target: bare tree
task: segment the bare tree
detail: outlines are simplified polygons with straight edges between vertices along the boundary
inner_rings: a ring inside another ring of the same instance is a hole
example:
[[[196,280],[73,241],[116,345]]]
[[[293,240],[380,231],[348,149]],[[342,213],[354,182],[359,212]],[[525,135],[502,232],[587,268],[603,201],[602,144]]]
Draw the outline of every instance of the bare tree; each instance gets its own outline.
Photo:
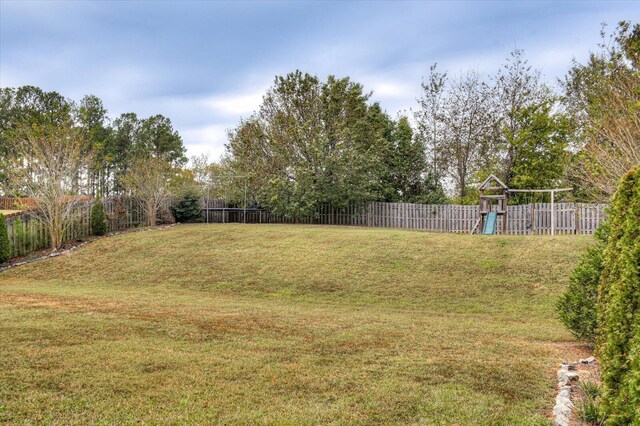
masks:
[[[602,104],[607,106],[602,111],[602,118],[593,122],[592,129],[594,136],[586,145],[585,150],[588,157],[588,167],[584,170],[583,179],[598,188],[605,194],[612,195],[615,191],[622,176],[629,170],[640,165],[640,89],[640,76],[627,74],[613,77],[611,82],[612,87],[602,95]]]
[[[430,68],[430,74],[428,79],[423,81],[421,85],[422,89],[422,96],[418,101],[420,108],[414,115],[417,126],[416,138],[421,140],[426,150],[426,156],[429,169],[435,176],[439,178],[443,175],[446,164],[438,153],[439,141],[444,137],[445,129],[443,121],[443,100],[445,85],[447,81],[447,73],[441,73],[437,71],[437,64],[433,64]]]
[[[78,178],[86,166],[86,142],[81,130],[68,121],[57,125],[49,125],[41,124],[22,127],[15,141],[15,154],[7,159],[8,167],[7,182],[4,183],[5,192],[28,197],[34,199],[37,204],[36,214],[48,229],[53,250],[62,246],[65,233],[73,223],[79,213],[78,204],[81,200],[77,184]]]
[[[468,72],[452,80],[448,80],[445,74],[437,73],[432,66],[429,82],[423,83],[423,94],[420,100],[421,111],[416,114],[420,132],[426,143],[437,170],[442,170],[443,174],[452,180],[455,187],[456,195],[463,199],[467,194],[469,186],[484,163],[485,157],[494,140],[496,127],[494,118],[492,89],[483,81],[477,72]]]
[[[133,161],[129,170],[123,179],[124,186],[132,195],[140,200],[143,205],[148,216],[150,225],[155,227],[157,215],[160,209],[168,204],[171,198],[171,164],[158,158],[141,158]]]
[[[605,199],[613,195],[620,179],[628,170],[640,164],[640,24],[631,25],[627,22],[621,22],[615,32],[607,37],[604,27],[601,33],[600,51],[591,54],[587,64],[581,64],[575,61],[564,82],[566,107],[573,120],[574,148],[579,154],[579,160],[573,166],[573,173],[587,193],[597,199]]]
[[[216,162],[211,162],[207,154],[202,154],[191,157],[191,163],[189,169],[191,171],[195,185],[202,196],[211,196],[213,192],[213,187],[216,182],[215,181],[214,175],[218,170],[219,166]]]

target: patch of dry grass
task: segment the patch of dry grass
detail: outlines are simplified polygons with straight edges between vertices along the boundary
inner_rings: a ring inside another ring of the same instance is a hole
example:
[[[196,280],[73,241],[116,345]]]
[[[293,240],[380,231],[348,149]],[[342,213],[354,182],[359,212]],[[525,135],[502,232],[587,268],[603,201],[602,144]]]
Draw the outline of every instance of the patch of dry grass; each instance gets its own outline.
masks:
[[[589,237],[489,237],[341,227],[269,225],[182,225],[172,229],[104,238],[72,254],[0,273],[0,421],[11,423],[115,423],[328,424],[546,424],[554,393],[554,370],[559,360],[580,358],[587,350],[574,342],[555,317],[553,305],[581,251],[592,242]]]

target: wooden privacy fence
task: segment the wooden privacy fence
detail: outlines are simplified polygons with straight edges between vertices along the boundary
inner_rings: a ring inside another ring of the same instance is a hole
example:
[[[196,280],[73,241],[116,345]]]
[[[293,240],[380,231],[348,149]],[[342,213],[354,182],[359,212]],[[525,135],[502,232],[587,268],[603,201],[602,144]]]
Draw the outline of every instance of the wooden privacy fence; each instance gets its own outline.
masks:
[[[32,208],[36,207],[35,199],[27,198],[0,197],[0,210],[10,210],[26,208]]]
[[[390,203],[370,203],[368,209],[369,219],[368,226],[402,228],[435,231],[439,232],[470,233],[479,219],[479,207],[464,205],[433,205]],[[562,203],[555,203],[553,210],[555,217],[555,234],[592,234],[606,218],[605,210],[606,204]],[[550,203],[537,203],[533,204],[507,206],[507,216],[506,233],[516,235],[542,235],[551,234],[551,224],[552,208]],[[496,229],[497,234],[502,234],[502,217],[499,217]]]
[[[24,255],[37,250],[50,247],[50,238],[49,233],[43,221],[41,221],[36,211],[28,211],[19,215],[13,215],[6,220],[11,252],[11,257]],[[111,232],[141,226],[147,226],[149,222],[148,216],[145,210],[136,199],[130,198],[110,197],[102,200],[105,206],[107,221],[107,231]],[[73,220],[66,230],[63,241],[73,241],[83,239],[91,235],[90,221],[91,217],[91,209],[95,200],[84,200],[76,204]]]
[[[300,217],[288,217],[260,209],[226,208],[223,199],[202,201],[213,210],[205,210],[207,222],[285,223],[343,225],[410,229],[440,232],[470,233],[479,220],[479,207],[474,205],[437,205],[398,203],[372,202],[364,205],[339,208],[323,205],[319,206],[314,214]],[[606,204],[565,203],[554,203],[555,227],[555,234],[592,234],[606,217]],[[550,203],[536,203],[532,204],[508,206],[506,233],[516,235],[542,235],[551,234],[551,223],[552,207]],[[502,217],[498,217],[496,232],[502,234]]]
[[[368,209],[369,219],[368,226],[402,228],[435,231],[439,232],[470,233],[479,219],[479,207],[464,205],[433,205],[390,203],[370,203]],[[605,210],[608,205],[602,204],[568,203],[555,203],[553,210],[555,217],[555,234],[593,234],[598,227],[606,218]],[[551,234],[551,224],[552,208],[550,203],[537,203],[533,204],[507,206],[507,216],[506,233],[516,235],[542,235]],[[497,234],[502,234],[502,217],[499,217],[496,229]]]
[[[361,226],[412,229],[440,232],[469,233],[478,222],[479,206],[459,205],[437,205],[373,202],[363,205],[356,205],[339,208],[326,205],[319,206],[313,215],[290,217],[257,208],[227,208],[223,199],[202,200],[204,222],[289,223]],[[606,204],[554,203],[555,229],[556,234],[592,234],[606,218]],[[26,254],[50,246],[50,238],[44,223],[39,219],[36,210],[7,218],[7,225],[12,257]],[[542,235],[551,233],[551,203],[536,203],[532,204],[508,206],[506,233],[516,235]],[[149,220],[144,209],[136,199],[112,197],[103,199],[107,215],[108,232],[149,225]],[[85,200],[77,204],[73,222],[66,231],[63,241],[71,241],[85,238],[91,235],[90,223],[92,200]],[[502,218],[499,218],[495,232],[502,233]],[[168,209],[169,204],[162,208]]]

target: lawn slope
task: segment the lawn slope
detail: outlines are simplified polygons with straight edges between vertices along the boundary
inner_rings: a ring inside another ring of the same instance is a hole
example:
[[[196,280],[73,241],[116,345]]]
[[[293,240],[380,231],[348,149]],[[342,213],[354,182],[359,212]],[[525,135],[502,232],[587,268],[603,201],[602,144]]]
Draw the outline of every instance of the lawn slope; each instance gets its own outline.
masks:
[[[72,254],[13,269],[0,274],[0,422],[72,424],[144,422],[162,424],[209,423],[244,424],[546,424],[553,397],[553,371],[559,361],[585,354],[556,320],[553,306],[582,250],[591,243],[591,237],[490,237],[342,227],[274,225],[181,225],[168,230],[135,233],[102,239]]]

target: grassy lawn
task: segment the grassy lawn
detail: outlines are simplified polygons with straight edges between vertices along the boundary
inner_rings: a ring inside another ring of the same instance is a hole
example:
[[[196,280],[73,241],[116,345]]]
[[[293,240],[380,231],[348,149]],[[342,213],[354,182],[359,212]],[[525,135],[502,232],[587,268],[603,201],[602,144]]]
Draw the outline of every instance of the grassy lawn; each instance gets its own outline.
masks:
[[[574,342],[555,317],[554,304],[582,250],[592,242],[591,237],[491,237],[343,227],[274,225],[181,225],[168,230],[133,233],[100,240],[72,254],[17,268],[0,274],[0,423],[137,423],[175,424],[196,423],[251,424],[547,424],[554,397],[554,372],[560,360],[582,357],[587,349]]]

